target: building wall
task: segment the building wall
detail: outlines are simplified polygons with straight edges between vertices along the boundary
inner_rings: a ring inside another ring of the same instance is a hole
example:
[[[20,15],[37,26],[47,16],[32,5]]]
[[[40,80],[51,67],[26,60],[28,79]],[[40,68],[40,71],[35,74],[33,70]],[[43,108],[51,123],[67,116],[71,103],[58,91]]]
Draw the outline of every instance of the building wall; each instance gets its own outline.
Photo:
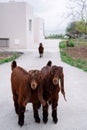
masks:
[[[36,17],[34,20],[34,42],[39,44],[40,42],[44,43],[44,20],[42,18]]]
[[[0,39],[9,39],[9,48],[14,49],[30,48],[35,43],[33,42],[37,43],[42,42],[43,37],[42,32],[42,26],[43,20],[39,18],[35,19],[34,18],[34,14],[32,6],[28,4],[25,2],[19,2],[11,1],[7,3],[0,3]],[[36,21],[36,25],[35,23]]]
[[[28,4],[27,3],[26,10],[26,26],[27,34],[26,32],[27,42],[27,48],[30,48],[34,43],[34,15],[33,8]],[[31,25],[30,23],[31,20]]]
[[[0,3],[0,38],[9,38],[9,48],[20,48],[21,45],[21,48],[25,48],[26,46],[26,44],[24,46],[24,43],[26,43],[26,27],[25,23],[26,21],[26,14],[25,16],[26,10],[26,4],[24,3],[8,2],[10,3]]]

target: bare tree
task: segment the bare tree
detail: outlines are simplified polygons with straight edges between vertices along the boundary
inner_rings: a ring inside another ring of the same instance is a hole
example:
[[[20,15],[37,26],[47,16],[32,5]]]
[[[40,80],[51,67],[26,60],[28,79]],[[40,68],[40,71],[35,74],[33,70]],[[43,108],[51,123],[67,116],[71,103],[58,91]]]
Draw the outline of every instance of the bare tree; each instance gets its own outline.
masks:
[[[87,0],[70,0],[68,3],[68,7],[66,8],[68,8],[73,20],[74,21],[81,20],[85,22],[86,24],[87,20]]]

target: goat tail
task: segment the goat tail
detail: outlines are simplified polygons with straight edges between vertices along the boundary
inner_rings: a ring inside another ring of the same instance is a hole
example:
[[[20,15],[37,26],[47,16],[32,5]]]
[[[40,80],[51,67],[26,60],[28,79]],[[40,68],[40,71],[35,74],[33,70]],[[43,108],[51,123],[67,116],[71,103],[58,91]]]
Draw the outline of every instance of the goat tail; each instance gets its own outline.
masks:
[[[13,61],[11,65],[11,68],[13,72],[13,69],[17,67],[17,65],[16,61]]]
[[[47,66],[52,66],[52,61],[50,59],[47,63]]]

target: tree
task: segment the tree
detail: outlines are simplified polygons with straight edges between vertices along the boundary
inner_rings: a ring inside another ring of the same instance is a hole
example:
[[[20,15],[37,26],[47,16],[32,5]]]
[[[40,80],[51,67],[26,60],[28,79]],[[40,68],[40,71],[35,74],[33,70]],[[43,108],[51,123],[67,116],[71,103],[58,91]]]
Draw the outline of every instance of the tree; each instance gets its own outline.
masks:
[[[69,9],[71,13],[69,13],[71,17],[72,15],[72,19],[75,21],[79,20],[80,22],[80,20],[85,22],[86,24],[87,20],[87,0],[70,0],[68,4],[68,9]]]
[[[82,33],[86,34],[87,33],[86,26],[84,22],[85,21],[78,21],[80,22],[76,22],[76,29],[78,32],[84,34]]]
[[[67,27],[66,32],[72,35],[77,34],[84,34],[82,33],[86,34],[87,33],[86,24],[85,26],[84,21],[73,21],[75,22],[71,22],[69,26]]]
[[[70,0],[68,4],[68,10],[69,8],[71,13],[69,13],[71,17],[72,15],[72,21],[73,21],[75,22],[71,22],[70,29],[73,30],[71,28],[72,26],[74,31],[73,32],[85,33],[86,35],[87,31],[87,0]]]
[[[72,34],[77,32],[76,27],[76,22],[71,22],[67,28],[66,29],[67,33],[71,33]]]

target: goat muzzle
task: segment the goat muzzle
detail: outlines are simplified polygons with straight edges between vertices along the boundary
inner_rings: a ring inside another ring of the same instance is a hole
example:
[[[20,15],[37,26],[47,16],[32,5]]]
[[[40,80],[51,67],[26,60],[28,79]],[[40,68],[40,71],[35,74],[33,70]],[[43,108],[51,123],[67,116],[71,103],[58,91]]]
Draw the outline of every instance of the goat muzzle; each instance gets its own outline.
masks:
[[[37,83],[34,81],[32,81],[31,83],[31,87],[34,91],[37,87]]]
[[[57,85],[59,81],[57,77],[54,77],[53,80],[53,84],[56,85]]]

